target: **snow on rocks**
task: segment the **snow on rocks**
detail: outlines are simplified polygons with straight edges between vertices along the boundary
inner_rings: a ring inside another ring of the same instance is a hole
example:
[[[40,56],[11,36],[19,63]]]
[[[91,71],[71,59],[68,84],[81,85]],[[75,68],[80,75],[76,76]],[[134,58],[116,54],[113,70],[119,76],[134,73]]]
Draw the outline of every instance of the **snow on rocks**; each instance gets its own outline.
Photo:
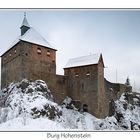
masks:
[[[139,96],[135,95],[132,93],[123,93],[119,100],[114,102],[115,109],[115,113],[113,116],[104,118],[105,119],[99,119],[90,114],[86,112],[80,112],[73,106],[71,97],[66,97],[61,106],[54,102],[52,94],[47,85],[44,81],[40,80],[36,80],[35,82],[31,82],[25,79],[20,82],[16,83],[11,83],[7,88],[3,89],[0,93],[0,131],[21,131],[25,130],[29,131],[50,130],[69,130],[69,131],[73,130],[77,131],[80,130],[84,131],[91,130],[89,131],[96,130],[108,131],[113,130],[140,130],[140,108],[139,104],[140,100]]]
[[[25,79],[20,82],[13,84],[15,83],[11,83],[7,88],[3,90],[5,94],[5,97],[3,101],[3,108],[0,109],[0,122],[4,122],[17,117],[21,116],[26,117],[24,116],[28,116],[34,119],[37,118],[42,117],[46,117],[52,120],[55,119],[59,120],[61,118],[62,112],[61,114],[61,109],[57,104],[53,102],[53,97],[50,92],[50,91],[44,81],[38,80],[34,82],[31,82]]]
[[[122,95],[119,100],[118,100],[115,102],[116,106],[116,112],[115,116],[118,122],[118,124],[121,128],[123,130],[135,130],[140,129],[140,107],[135,104],[130,104],[126,97],[131,95],[133,94],[128,95],[130,94],[128,93],[126,94],[122,94]]]

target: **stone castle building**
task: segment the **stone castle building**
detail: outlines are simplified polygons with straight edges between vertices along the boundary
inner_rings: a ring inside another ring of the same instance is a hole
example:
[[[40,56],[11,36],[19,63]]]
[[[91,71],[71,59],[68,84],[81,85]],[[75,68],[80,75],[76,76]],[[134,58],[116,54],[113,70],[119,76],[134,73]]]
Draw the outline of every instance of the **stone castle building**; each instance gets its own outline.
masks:
[[[17,82],[25,78],[31,80],[35,80],[40,79],[45,81],[52,92],[57,103],[61,103],[67,95],[73,99],[73,104],[78,108],[84,110],[82,111],[87,111],[97,117],[102,118],[109,115],[110,109],[110,101],[115,100],[120,96],[122,92],[126,91],[127,87],[123,84],[115,84],[111,83],[104,78],[104,63],[102,54],[94,54],[86,56],[70,59],[66,65],[64,69],[64,75],[56,75],[56,52],[57,50],[50,45],[35,29],[30,26],[25,15],[22,24],[20,28],[21,30],[21,34],[11,46],[1,57],[1,62],[2,60],[1,66],[2,70],[1,71],[1,86],[2,88],[6,87],[9,83],[13,82]]]

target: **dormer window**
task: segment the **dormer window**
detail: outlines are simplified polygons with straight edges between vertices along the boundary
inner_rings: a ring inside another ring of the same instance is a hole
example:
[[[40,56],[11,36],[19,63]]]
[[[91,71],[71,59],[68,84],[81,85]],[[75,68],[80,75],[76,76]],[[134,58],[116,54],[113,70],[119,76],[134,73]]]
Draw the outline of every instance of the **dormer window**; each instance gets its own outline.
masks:
[[[50,56],[50,51],[48,49],[47,54],[47,56]]]
[[[37,48],[37,53],[40,54],[41,54],[42,50],[41,52],[41,48]]]

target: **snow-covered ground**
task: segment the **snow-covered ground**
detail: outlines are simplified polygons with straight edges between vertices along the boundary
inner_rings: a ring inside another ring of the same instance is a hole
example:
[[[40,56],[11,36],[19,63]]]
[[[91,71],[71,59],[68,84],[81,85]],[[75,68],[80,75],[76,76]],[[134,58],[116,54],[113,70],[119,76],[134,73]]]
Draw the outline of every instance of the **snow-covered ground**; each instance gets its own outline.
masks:
[[[139,97],[134,98],[134,105],[130,104],[126,99],[126,95],[122,94],[121,98],[115,102],[115,115],[111,117],[107,117],[104,119],[99,119],[88,113],[84,112],[78,112],[73,106],[73,109],[67,109],[67,104],[71,103],[71,99],[67,97],[63,105],[59,105],[53,101],[53,97],[45,82],[40,80],[34,82],[30,82],[25,79],[18,83],[12,83],[5,89],[0,93],[0,131],[43,131],[52,130],[50,131],[57,130],[69,130],[67,131],[74,130],[76,131],[81,130],[83,131],[88,130],[140,130],[140,109],[139,105],[137,105],[139,101]]]

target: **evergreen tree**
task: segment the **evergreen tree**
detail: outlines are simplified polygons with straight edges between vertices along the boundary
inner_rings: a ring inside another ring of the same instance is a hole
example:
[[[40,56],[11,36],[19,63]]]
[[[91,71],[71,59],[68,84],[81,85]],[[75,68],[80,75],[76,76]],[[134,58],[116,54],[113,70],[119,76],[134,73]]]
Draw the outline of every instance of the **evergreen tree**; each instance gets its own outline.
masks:
[[[125,85],[130,86],[130,81],[129,77],[127,77]]]

